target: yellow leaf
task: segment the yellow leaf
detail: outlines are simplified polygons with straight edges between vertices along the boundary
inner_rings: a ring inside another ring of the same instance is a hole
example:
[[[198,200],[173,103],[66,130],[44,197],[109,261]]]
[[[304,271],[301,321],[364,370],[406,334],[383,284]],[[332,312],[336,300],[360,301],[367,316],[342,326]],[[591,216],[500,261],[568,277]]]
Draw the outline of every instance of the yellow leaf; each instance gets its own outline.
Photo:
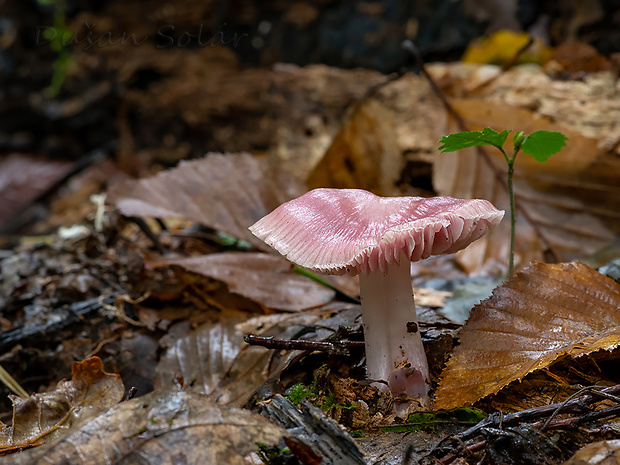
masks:
[[[508,30],[499,30],[485,38],[479,38],[471,42],[467,48],[463,56],[461,61],[468,63],[502,64],[508,61],[522,48],[527,44],[530,39],[529,35],[525,32],[516,32]],[[539,41],[535,40],[533,44],[519,56],[517,63],[534,63],[543,64],[548,60],[551,54],[551,50]]]

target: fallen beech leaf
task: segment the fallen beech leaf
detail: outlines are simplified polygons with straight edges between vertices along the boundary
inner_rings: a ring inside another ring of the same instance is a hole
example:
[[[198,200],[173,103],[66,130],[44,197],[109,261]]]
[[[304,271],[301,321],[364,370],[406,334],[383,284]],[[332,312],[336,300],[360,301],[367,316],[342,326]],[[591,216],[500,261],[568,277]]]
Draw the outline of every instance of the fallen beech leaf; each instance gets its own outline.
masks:
[[[238,325],[249,318],[247,313],[232,310],[218,314],[217,321],[205,323],[194,329],[189,321],[183,322],[173,325],[161,341],[161,345],[168,346],[166,352],[161,357],[156,369],[161,386],[165,385],[177,375],[181,375],[187,385],[191,385],[194,391],[206,394],[211,393],[219,384],[230,368],[238,353],[243,343],[243,334]]]
[[[557,265],[535,263],[495,290],[491,296],[473,308],[471,315],[461,330],[460,342],[444,371],[436,396],[436,409],[446,409],[467,406],[486,396],[496,393],[506,385],[527,375],[550,365],[559,358],[565,356],[579,357],[602,349],[611,350],[620,345],[620,285],[580,262],[573,262]]]
[[[319,187],[352,188],[366,189],[379,195],[388,195],[394,192],[394,185],[400,176],[403,160],[396,142],[396,133],[394,127],[394,113],[386,107],[374,100],[368,100],[359,107],[335,137],[330,147],[308,178],[307,184],[310,189]]]
[[[291,263],[277,256],[260,253],[239,253],[231,252],[206,255],[160,262],[156,265],[178,265],[189,271],[222,281],[228,285],[230,291],[253,300],[269,308],[290,311],[299,311],[320,306],[330,301],[334,296],[334,291],[306,277],[291,272]]]
[[[544,67],[551,74],[573,73],[578,75],[583,75],[583,73],[593,73],[613,69],[609,60],[598,52],[596,48],[591,45],[581,42],[570,42],[559,45],[553,49],[551,56],[551,61]]]
[[[13,418],[12,427],[0,423],[0,448],[4,449],[24,447],[35,442],[50,441],[66,434],[66,428],[80,424],[111,408],[122,399],[124,388],[119,375],[104,373],[101,361],[97,356],[83,361],[73,363],[71,381],[61,380],[54,391],[32,395],[27,399],[11,396],[13,403]]]
[[[84,465],[153,463],[220,464],[240,465],[246,463],[243,457],[258,449],[257,443],[276,444],[286,432],[265,418],[246,410],[230,409],[216,406],[202,395],[190,392],[158,390],[144,396],[120,404],[57,441],[3,459],[3,464],[20,465],[78,464]]]
[[[576,452],[571,459],[570,459],[562,465],[620,465],[620,440],[607,440],[589,444]]]
[[[279,205],[303,193],[302,187],[264,160],[246,153],[236,154],[209,154],[203,159],[183,162],[176,168],[164,171],[152,177],[120,184],[110,189],[108,195],[110,202],[116,205],[124,216],[181,218],[191,220],[249,242],[261,250],[270,248],[251,234],[247,228]]]

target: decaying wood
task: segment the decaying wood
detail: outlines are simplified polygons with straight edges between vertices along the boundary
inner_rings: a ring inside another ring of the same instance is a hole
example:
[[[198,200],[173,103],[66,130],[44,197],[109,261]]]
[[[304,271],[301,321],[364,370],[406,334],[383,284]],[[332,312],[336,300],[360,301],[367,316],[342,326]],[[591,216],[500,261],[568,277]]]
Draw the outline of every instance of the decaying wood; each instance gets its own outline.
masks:
[[[304,400],[299,411],[292,402],[280,395],[276,395],[262,406],[262,414],[271,419],[288,430],[295,439],[292,448],[290,439],[287,443],[292,450],[297,447],[309,450],[321,458],[322,463],[337,463],[343,465],[357,465],[366,463],[353,438],[334,421],[326,417],[321,410]]]

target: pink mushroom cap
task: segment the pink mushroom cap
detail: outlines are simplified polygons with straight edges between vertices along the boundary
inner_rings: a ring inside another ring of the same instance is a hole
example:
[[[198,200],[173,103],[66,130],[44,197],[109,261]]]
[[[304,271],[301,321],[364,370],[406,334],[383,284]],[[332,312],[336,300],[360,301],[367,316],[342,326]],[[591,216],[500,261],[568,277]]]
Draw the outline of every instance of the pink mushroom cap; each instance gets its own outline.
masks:
[[[468,246],[501,221],[505,211],[497,210],[489,201],[477,199],[460,199],[449,197],[380,197],[364,190],[319,188],[281,205],[250,227],[251,232],[291,261],[305,268],[322,274],[355,275],[380,270],[385,271],[389,264],[398,263],[404,255],[414,262],[432,255],[454,253]]]

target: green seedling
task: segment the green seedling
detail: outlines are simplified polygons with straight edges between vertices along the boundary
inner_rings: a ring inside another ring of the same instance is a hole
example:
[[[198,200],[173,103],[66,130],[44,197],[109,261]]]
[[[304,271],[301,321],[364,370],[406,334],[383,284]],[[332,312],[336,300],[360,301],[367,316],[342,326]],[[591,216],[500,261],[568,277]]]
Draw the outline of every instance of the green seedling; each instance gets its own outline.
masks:
[[[514,272],[515,226],[515,205],[513,187],[514,164],[519,151],[529,155],[539,162],[544,162],[552,155],[559,152],[566,144],[567,137],[560,132],[537,131],[529,135],[519,132],[513,137],[513,151],[510,157],[503,147],[511,130],[504,130],[498,133],[488,127],[478,132],[474,131],[460,132],[441,137],[439,150],[443,153],[450,152],[477,146],[492,146],[497,148],[503,155],[508,167],[507,178],[507,184],[510,204],[511,228],[508,277],[512,276]]]
[[[66,46],[72,34],[66,23],[65,6],[64,0],[37,0],[38,4],[54,7],[53,22],[53,27],[47,28],[42,32],[43,39],[47,40],[52,51],[56,53],[56,58],[53,63],[53,72],[50,83],[43,91],[46,98],[55,98],[59,93],[65,81],[73,61],[70,52]]]

